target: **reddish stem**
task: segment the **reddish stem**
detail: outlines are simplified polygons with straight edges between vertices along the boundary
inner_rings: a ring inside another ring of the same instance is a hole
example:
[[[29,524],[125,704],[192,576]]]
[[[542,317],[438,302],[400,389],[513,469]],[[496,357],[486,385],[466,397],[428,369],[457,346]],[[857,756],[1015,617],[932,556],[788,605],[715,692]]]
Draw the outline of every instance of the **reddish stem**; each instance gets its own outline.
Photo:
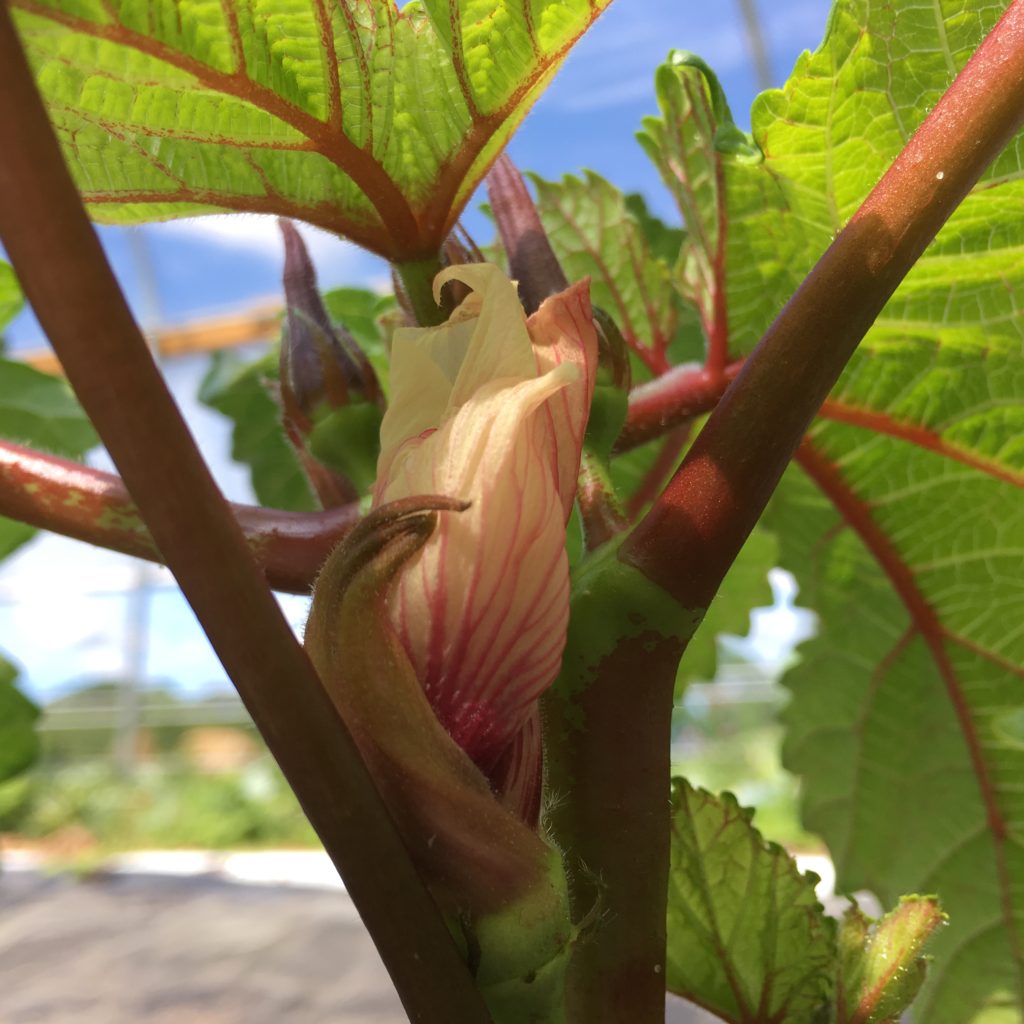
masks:
[[[488,1021],[489,1017],[445,925],[423,885],[339,715],[265,583],[244,538],[194,444],[121,293],[68,172],[6,5],[0,5],[0,123],[6,144],[0,150],[0,234],[23,287],[82,404],[114,460],[151,533],[270,748],[340,872],[389,969],[412,1021]]]
[[[706,609],[726,572],[764,508],[799,441],[858,344],[890,296],[959,203],[1024,122],[1024,0],[1015,0],[891,167],[779,315],[720,402],[668,487],[623,547],[621,554],[690,609]]]
[[[691,365],[674,367],[653,380],[638,386],[630,392],[627,422],[616,443],[615,452],[622,453],[658,437],[687,422],[714,409],[724,394],[728,385],[738,374],[743,364],[741,360],[727,366],[722,374],[711,372],[704,368]]]
[[[703,368],[678,367],[658,378],[639,386],[630,393],[629,413],[626,425],[616,444],[615,452],[622,453],[665,434],[677,424],[690,422],[695,417],[711,411],[718,403],[725,389],[725,384],[716,385]],[[827,398],[817,413],[820,418],[855,426],[904,441],[961,463],[1000,480],[1024,487],[1024,474],[947,441],[934,430],[916,423],[901,420],[886,412],[852,404],[842,398]],[[737,360],[726,367],[726,380],[735,379],[743,365],[743,360]]]
[[[676,429],[666,437],[654,461],[626,503],[626,516],[631,522],[657,497],[677,463],[681,452],[689,439],[691,431],[689,425],[684,424]]]
[[[125,554],[157,562],[163,559],[127,490],[117,476],[7,442],[0,442],[0,513],[30,525]],[[307,595],[327,556],[360,518],[357,504],[324,512],[299,513],[232,503],[231,510],[267,580],[275,590]]]

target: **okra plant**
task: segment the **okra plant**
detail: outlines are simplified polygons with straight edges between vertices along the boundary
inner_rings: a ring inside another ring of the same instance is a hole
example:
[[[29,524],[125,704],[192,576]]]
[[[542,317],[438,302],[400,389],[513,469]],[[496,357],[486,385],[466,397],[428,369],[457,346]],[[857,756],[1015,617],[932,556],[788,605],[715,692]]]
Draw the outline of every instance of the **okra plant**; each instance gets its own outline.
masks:
[[[0,7],[0,236],[13,268],[0,267],[0,318],[31,302],[74,390],[13,362],[0,366],[0,549],[11,551],[37,527],[168,564],[343,878],[414,1022],[663,1022],[668,991],[736,1024],[860,1024],[897,1020],[910,1003],[920,1024],[1024,1021],[1024,256],[1024,0],[836,0],[821,47],[801,57],[784,87],[759,96],[743,132],[711,67],[681,48],[654,71],[658,107],[637,129],[680,214],[671,225],[594,173],[553,182],[523,175],[502,151],[603,0],[324,0],[9,0]],[[125,224],[227,211],[270,213],[282,218],[286,306],[279,351],[227,381],[211,377],[205,398],[264,439],[248,446],[262,507],[228,506],[212,482],[132,318],[88,220]],[[746,584],[776,563],[793,572],[821,627],[786,678],[784,763],[802,779],[803,822],[829,845],[841,891],[872,890],[889,911],[875,922],[853,904],[839,922],[824,915],[810,875],[753,827],[751,810],[670,776],[671,710],[720,632],[754,601]],[[321,293],[295,221],[320,226],[390,261],[396,294]],[[0,684],[0,777],[22,769],[33,757],[32,708],[5,677]],[[269,588],[313,595],[303,646],[285,623]],[[496,238],[470,239],[459,216],[485,181]],[[116,478],[71,462],[99,439],[114,457]],[[665,39],[687,46],[685,4]],[[260,484],[266,465],[287,488]]]

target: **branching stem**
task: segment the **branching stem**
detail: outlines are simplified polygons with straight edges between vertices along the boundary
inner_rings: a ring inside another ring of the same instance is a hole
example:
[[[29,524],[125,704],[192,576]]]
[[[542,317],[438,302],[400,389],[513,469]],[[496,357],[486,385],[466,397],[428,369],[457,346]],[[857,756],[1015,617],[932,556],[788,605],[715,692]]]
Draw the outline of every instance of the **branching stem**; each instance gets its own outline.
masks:
[[[242,534],[200,456],[123,298],[64,162],[6,5],[0,5],[0,117],[5,143],[0,152],[0,238],[82,404],[112,456],[155,541],[339,871],[378,948],[412,1020],[485,1022],[490,1019],[436,908],[422,884],[341,719],[265,583]]]
[[[0,442],[0,513],[40,529],[44,529],[114,551],[157,562],[163,559],[131,497],[118,476],[8,442]],[[233,503],[230,508],[270,586],[275,590],[307,595],[328,555],[359,519],[358,505],[351,505],[323,512],[300,513]]]
[[[960,202],[1024,122],[1024,0],[1015,0],[891,167],[784,308],[725,393],[668,487],[622,548],[622,555],[691,610],[706,609],[726,572],[764,508],[800,440],[858,344],[900,282]]]

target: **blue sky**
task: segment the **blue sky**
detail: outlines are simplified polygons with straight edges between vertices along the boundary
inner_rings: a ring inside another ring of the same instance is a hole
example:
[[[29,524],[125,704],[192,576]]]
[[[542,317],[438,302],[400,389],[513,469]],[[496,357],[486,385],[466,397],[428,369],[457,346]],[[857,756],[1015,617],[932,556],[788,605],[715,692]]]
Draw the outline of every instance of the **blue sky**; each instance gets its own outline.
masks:
[[[670,220],[674,213],[656,174],[632,136],[644,115],[656,113],[652,72],[672,47],[693,50],[719,73],[737,121],[746,128],[756,87],[737,0],[701,4],[674,0],[616,0],[579,45],[510,145],[516,163],[550,178],[593,168],[627,191],[642,191],[655,211]],[[122,590],[138,579],[138,563],[58,538],[39,538],[0,567],[0,649],[22,665],[28,691],[44,699],[84,676],[118,675],[124,667],[127,605]],[[240,216],[195,219],[133,229],[100,228],[102,238],[123,287],[144,321],[154,316],[153,302],[146,298],[136,266],[140,234],[154,265],[161,320],[177,323],[278,296],[281,259],[276,228],[268,218]],[[163,570],[147,570],[153,590],[146,672],[152,678],[172,679],[188,692],[227,682],[188,609]],[[166,367],[170,382],[223,489],[234,500],[252,500],[245,472],[231,463],[225,423],[193,400],[205,361],[185,358]],[[800,51],[820,44],[829,6],[826,0],[758,0],[776,85],[784,80]],[[383,285],[388,276],[384,263],[332,237],[311,230],[307,234],[323,285],[348,284]],[[16,352],[45,344],[32,315],[26,312],[12,326],[7,336]],[[792,619],[783,614],[758,620],[765,654],[790,632]],[[491,229],[472,206],[465,218],[470,232],[486,241]],[[287,614],[298,625],[304,616],[303,601],[287,601]],[[103,452],[90,460],[104,466]]]

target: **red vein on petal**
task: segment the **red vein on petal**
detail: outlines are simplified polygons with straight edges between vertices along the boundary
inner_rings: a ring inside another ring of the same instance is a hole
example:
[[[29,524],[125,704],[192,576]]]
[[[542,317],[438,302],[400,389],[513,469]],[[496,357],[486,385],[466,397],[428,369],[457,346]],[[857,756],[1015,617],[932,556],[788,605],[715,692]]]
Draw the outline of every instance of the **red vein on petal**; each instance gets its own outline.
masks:
[[[1012,953],[1017,966],[1019,992],[1024,1003],[1024,954],[1016,930],[1006,849],[1008,834],[1006,822],[998,805],[995,788],[971,711],[945,646],[945,641],[950,639],[937,614],[922,592],[910,568],[873,515],[869,504],[853,490],[836,465],[806,436],[796,454],[796,462],[834,506],[847,525],[855,532],[889,580],[908,612],[913,628],[923,639],[942,679],[958,722],[979,788],[992,838],[1001,909]]]

